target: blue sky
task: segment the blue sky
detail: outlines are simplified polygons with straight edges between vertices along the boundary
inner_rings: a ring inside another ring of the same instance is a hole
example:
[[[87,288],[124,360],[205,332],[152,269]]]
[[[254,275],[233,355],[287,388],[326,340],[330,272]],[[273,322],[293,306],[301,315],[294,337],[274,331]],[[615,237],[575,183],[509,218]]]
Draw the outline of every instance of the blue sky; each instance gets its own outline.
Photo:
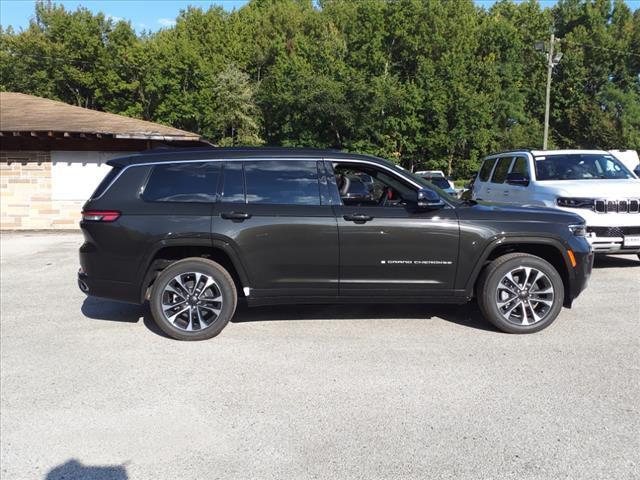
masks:
[[[85,6],[95,13],[100,11],[117,19],[130,20],[133,26],[137,31],[146,30],[155,30],[172,25],[180,11],[190,5],[197,6],[206,9],[211,5],[218,5],[228,10],[241,7],[248,0],[189,0],[185,1],[171,0],[64,0],[55,2],[64,5],[66,9],[74,10],[80,5]],[[0,24],[4,27],[11,25],[16,29],[25,28],[34,12],[34,0],[0,0]],[[640,0],[627,0],[627,4],[634,10],[640,7]],[[493,4],[495,0],[475,0],[477,4],[487,7]],[[543,6],[550,6],[555,4],[557,0],[538,0]]]

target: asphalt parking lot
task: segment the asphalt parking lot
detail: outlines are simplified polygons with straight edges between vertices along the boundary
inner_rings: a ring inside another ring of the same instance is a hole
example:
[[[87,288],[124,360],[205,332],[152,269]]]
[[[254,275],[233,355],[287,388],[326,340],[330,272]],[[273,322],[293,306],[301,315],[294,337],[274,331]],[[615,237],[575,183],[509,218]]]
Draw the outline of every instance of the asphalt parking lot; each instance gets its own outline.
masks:
[[[236,318],[217,339],[187,344],[162,337],[144,308],[87,298],[76,287],[77,251],[80,234],[3,234],[1,238],[1,479],[279,479],[283,478],[394,479],[627,479],[640,477],[640,262],[634,257],[599,258],[588,291],[548,329],[535,335],[516,336],[499,333],[481,319],[475,306],[306,306],[239,309]]]

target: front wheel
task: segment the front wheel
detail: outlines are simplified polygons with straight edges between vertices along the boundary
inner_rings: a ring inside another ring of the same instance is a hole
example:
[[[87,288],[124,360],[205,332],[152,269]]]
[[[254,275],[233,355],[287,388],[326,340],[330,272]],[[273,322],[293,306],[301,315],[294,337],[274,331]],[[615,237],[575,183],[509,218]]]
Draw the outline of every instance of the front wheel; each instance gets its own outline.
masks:
[[[237,293],[233,280],[227,271],[218,263],[202,258],[187,258],[174,263],[162,271],[154,283],[150,299],[151,312],[158,326],[170,337],[181,340],[201,340],[211,338],[219,334],[233,316],[237,302]]]
[[[558,271],[548,262],[537,256],[521,253],[515,253],[502,256],[495,260],[485,269],[478,285],[478,303],[485,317],[500,330],[509,333],[533,333],[548,327],[557,317],[562,307],[564,299],[564,286]]]

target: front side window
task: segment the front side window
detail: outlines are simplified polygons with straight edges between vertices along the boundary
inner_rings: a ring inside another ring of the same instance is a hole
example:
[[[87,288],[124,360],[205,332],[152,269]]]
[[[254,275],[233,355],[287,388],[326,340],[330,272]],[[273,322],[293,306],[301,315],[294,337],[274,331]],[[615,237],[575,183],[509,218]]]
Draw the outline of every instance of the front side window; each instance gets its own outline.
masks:
[[[512,161],[512,157],[501,157],[498,161],[491,180],[492,183],[504,183]]]
[[[522,175],[527,178],[530,178],[528,164],[528,159],[525,157],[516,157],[516,158],[511,169],[511,173],[517,173]]]
[[[194,163],[182,163],[162,164],[154,166],[141,197],[146,201],[159,202],[215,202],[220,170],[220,163],[192,162]]]
[[[496,159],[487,159],[483,164],[479,173],[479,178],[482,182],[486,182],[489,178],[492,170],[495,163]]]
[[[368,166],[351,163],[334,163],[333,167],[336,178],[336,183],[343,205],[354,206],[381,206],[386,207],[405,206],[407,199],[415,197],[415,189],[409,186],[395,177],[381,170]]]
[[[634,178],[630,171],[613,156],[606,154],[559,154],[555,155],[539,156],[535,158],[536,178],[541,181],[560,180],[581,180],[604,179],[625,179]]]
[[[317,164],[315,160],[266,160],[262,161],[245,161],[245,175],[247,203],[254,204],[320,205],[320,195]]]
[[[443,190],[449,189],[450,187],[449,181],[444,177],[440,176],[423,176],[423,178],[431,183],[437,187]]]

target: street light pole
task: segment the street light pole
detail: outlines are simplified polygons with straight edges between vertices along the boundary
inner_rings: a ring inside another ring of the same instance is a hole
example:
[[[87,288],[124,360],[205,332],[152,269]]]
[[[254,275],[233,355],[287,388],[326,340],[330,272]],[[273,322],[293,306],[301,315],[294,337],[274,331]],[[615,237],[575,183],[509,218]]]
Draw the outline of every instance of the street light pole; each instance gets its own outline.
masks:
[[[553,31],[550,36],[549,49],[547,56],[548,60],[547,63],[547,78],[546,89],[545,112],[544,126],[543,143],[543,150],[547,150],[548,142],[549,119],[550,113],[550,95],[552,76],[552,72],[554,65],[554,49],[555,37]]]

